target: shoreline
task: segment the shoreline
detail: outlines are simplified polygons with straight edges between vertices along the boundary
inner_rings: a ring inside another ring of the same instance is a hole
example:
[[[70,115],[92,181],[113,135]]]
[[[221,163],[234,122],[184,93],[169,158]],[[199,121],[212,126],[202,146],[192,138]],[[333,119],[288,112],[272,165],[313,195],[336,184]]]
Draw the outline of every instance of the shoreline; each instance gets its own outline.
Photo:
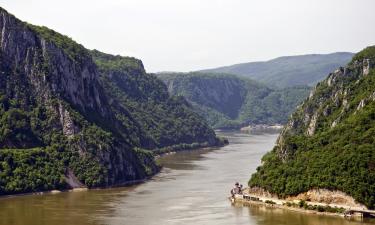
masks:
[[[45,195],[51,195],[63,193],[76,192],[84,192],[92,190],[101,190],[115,188],[128,187],[146,182],[156,175],[161,171],[159,169],[159,172],[147,177],[147,178],[129,181],[124,182],[114,185],[102,187],[89,188],[85,187],[74,188],[70,188],[59,190],[55,189],[51,190],[43,191],[32,192],[20,193],[5,195],[0,195],[0,200],[9,198],[26,196]]]
[[[227,146],[225,145],[221,146],[213,146],[205,147],[201,147],[190,149],[184,149],[171,151],[155,154],[154,157],[156,159],[158,159],[165,156],[176,154],[180,152],[185,152],[201,150],[208,150],[217,148]]]
[[[229,197],[229,200],[234,204],[241,204],[241,206],[248,207],[252,205],[263,206],[267,208],[277,208],[291,211],[296,212],[328,216],[332,216],[346,218],[350,218],[361,219],[365,218],[365,214],[371,218],[375,218],[375,213],[366,214],[366,212],[359,212],[356,208],[349,205],[340,205],[330,204],[319,202],[315,202],[299,200],[292,200],[292,201],[284,199],[264,197],[265,196],[251,194],[251,195],[243,193],[245,194],[235,194],[234,197]],[[326,211],[330,209],[335,211]],[[312,205],[314,209],[311,209]],[[366,211],[371,211],[370,209]]]
[[[232,127],[219,127],[214,129],[214,130],[219,132],[232,131],[239,131],[243,132],[256,131],[278,131],[282,130],[285,125],[281,124],[253,124],[251,125],[240,125]]]
[[[46,191],[30,192],[13,194],[5,195],[0,195],[0,200],[2,199],[6,199],[15,197],[30,196],[41,195],[52,194],[50,195],[57,194],[71,192],[81,192],[91,190],[91,189],[83,187],[79,188],[76,188],[59,190],[55,189]]]
[[[340,217],[344,218],[345,217],[344,214],[335,213],[327,212],[321,212],[313,210],[309,210],[301,208],[289,207],[284,205],[276,204],[272,204],[259,201],[253,201],[236,199],[234,202],[231,203],[236,204],[240,204],[243,206],[247,207],[251,205],[262,206],[266,207],[267,208],[275,208],[287,210],[295,212],[310,214],[320,215],[331,216]],[[231,199],[231,197],[228,198]]]
[[[84,186],[76,188],[70,188],[62,189],[60,190],[56,189],[41,191],[30,192],[10,194],[0,195],[0,200],[9,198],[18,197],[29,196],[55,194],[65,193],[72,192],[78,192],[94,190],[108,189],[113,188],[128,187],[146,182],[150,180],[151,179],[161,171],[162,167],[158,170],[158,171],[150,176],[140,179],[128,181],[121,182],[117,184],[107,186],[91,188],[88,188]],[[154,159],[156,160],[160,158],[161,157],[186,151],[194,151],[199,149],[206,150],[212,149],[214,148],[223,147],[229,144],[230,143],[226,143],[221,145],[203,146],[199,146],[195,148],[191,148],[183,149],[185,148],[178,149],[171,151],[167,151],[158,153],[154,153]]]
[[[229,144],[229,142],[227,138],[219,136],[216,143],[214,144],[209,144],[208,142],[196,143],[188,144],[184,143],[176,145],[173,145],[165,147],[159,149],[149,150],[149,151],[153,153],[155,158],[157,158],[161,156],[170,154],[174,154],[181,151],[187,151],[201,149],[206,149],[223,147]]]

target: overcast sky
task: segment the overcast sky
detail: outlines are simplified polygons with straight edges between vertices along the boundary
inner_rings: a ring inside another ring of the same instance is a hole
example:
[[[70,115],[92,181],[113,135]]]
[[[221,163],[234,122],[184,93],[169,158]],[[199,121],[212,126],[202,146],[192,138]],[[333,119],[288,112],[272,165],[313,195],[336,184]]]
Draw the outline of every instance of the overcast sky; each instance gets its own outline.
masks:
[[[327,53],[339,51],[358,51],[367,46],[375,44],[375,0],[0,0],[0,5],[21,19],[30,23],[47,26],[72,38],[90,49],[96,49],[109,53],[136,57],[142,59],[148,72],[165,71],[188,71],[252,61],[266,60],[280,56],[313,53]]]

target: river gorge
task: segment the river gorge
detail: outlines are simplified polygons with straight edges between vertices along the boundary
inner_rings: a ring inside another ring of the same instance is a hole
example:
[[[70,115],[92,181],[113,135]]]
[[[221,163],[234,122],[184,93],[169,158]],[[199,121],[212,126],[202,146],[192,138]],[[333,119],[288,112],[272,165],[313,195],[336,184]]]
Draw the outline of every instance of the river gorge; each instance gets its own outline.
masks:
[[[236,132],[223,132],[218,135],[226,136],[229,140],[230,144],[224,147],[183,152],[164,156],[158,159],[164,167],[160,173],[145,183],[129,187],[49,194],[6,197],[0,198],[0,225],[47,225],[51,224],[58,225],[68,224],[86,225],[90,224],[99,225],[165,225],[182,224],[207,225],[211,224],[220,225],[236,224],[265,225],[329,225],[341,225],[370,224],[374,221],[352,221],[338,217],[307,214],[280,209],[271,209],[261,206],[241,207],[232,205],[228,199],[229,191],[234,183],[238,181],[246,186],[251,173],[253,173],[260,164],[261,157],[273,147],[278,134],[272,133],[249,134]]]

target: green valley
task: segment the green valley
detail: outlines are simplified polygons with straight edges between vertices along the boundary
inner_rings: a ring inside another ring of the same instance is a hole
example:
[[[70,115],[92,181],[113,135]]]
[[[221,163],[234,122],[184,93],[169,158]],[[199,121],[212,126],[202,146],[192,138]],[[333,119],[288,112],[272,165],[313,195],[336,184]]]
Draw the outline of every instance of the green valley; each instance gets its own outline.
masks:
[[[258,82],[248,79],[228,74],[202,73],[158,73],[158,77],[163,80],[166,84],[170,93],[177,96],[184,96],[194,107],[199,114],[206,118],[210,125],[215,128],[238,128],[249,125],[260,124],[284,124],[295,107],[308,95],[310,88],[306,86],[298,86],[279,89],[271,88]]]

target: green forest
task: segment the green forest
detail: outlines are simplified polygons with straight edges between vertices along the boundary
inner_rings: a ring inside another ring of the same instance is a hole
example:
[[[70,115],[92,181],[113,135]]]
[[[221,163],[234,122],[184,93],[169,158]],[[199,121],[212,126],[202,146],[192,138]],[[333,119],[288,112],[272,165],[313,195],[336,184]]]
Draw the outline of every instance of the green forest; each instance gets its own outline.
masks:
[[[332,73],[326,80],[319,83],[316,87],[313,97],[305,101],[302,106],[294,113],[290,122],[295,127],[285,129],[282,133],[282,141],[270,152],[264,156],[262,166],[258,167],[257,172],[250,177],[249,186],[258,186],[284,197],[308,191],[313,188],[326,188],[332,190],[340,190],[348,194],[358,201],[373,209],[375,208],[375,118],[375,71],[372,66],[375,59],[375,47],[369,47],[356,55],[344,70],[336,76]],[[315,133],[311,136],[306,134],[307,126],[302,122],[307,112],[317,112],[319,116],[316,123]],[[367,66],[366,59],[370,59],[371,65],[369,74],[363,75],[363,67]],[[330,85],[329,79],[336,83]]]
[[[201,116],[191,110],[191,105],[181,96],[170,96],[164,83],[154,75],[145,73],[141,61],[130,57],[112,56],[95,50],[91,52],[100,72],[100,79],[106,93],[111,97],[117,100],[122,107],[127,109],[132,117],[136,120],[144,134],[144,139],[139,143],[142,147],[150,149],[162,148],[174,145],[183,144],[201,143],[208,142],[208,145],[218,144],[220,140],[215,137],[215,133]],[[126,124],[120,112],[114,107],[113,110],[117,112],[117,118]]]

